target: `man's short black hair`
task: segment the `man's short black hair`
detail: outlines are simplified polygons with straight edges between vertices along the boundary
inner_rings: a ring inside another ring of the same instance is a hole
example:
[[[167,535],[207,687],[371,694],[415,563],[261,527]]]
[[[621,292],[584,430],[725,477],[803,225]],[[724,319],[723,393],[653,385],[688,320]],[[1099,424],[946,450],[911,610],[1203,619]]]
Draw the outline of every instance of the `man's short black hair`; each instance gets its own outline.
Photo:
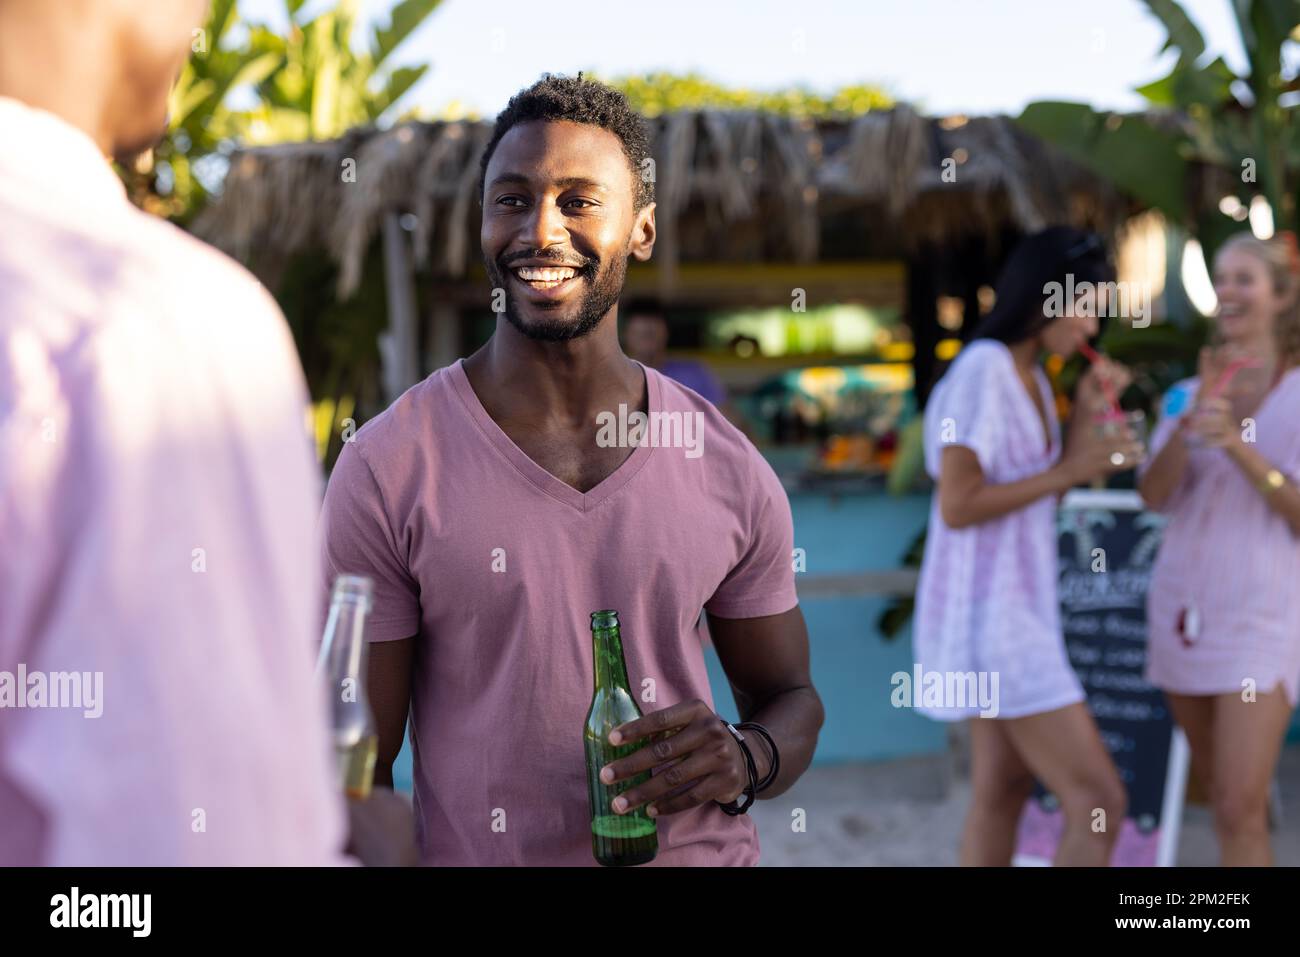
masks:
[[[646,174],[646,160],[650,157],[649,141],[644,120],[630,105],[622,93],[592,79],[545,74],[536,83],[514,95],[496,119],[492,136],[485,148],[480,161],[479,198],[483,198],[487,166],[500,140],[514,125],[532,121],[568,121],[600,127],[618,136],[629,162],[635,189],[635,207],[639,210],[654,201],[654,177]]]

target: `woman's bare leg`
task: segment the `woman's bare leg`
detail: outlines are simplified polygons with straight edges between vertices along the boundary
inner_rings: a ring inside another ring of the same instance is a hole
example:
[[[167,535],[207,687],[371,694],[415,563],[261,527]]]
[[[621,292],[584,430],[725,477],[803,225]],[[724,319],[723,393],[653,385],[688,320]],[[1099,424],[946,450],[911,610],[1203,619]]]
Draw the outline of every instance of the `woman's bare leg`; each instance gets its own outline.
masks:
[[[1191,771],[1207,797],[1214,794],[1213,770],[1214,766],[1213,732],[1214,700],[1213,696],[1202,696],[1167,693],[1166,696],[1174,721],[1183,731],[1188,741],[1191,758]]]
[[[1267,800],[1292,709],[1280,687],[1247,703],[1238,692],[1219,695],[1214,698],[1212,800],[1223,866],[1268,866],[1274,863],[1267,823]]]
[[[1101,738],[1092,716],[1083,703],[1076,703],[1051,712],[1004,721],[1010,740],[1026,765],[1060,801],[1064,815],[1064,830],[1054,862],[1058,866],[1106,866],[1122,825],[1127,805],[1127,796],[1114,764]]]
[[[1017,825],[1022,810],[1033,789],[1033,776],[1013,747],[1002,722],[994,719],[972,718],[970,722],[972,796],[963,831],[959,860],[961,866],[1010,866],[1013,856]]]

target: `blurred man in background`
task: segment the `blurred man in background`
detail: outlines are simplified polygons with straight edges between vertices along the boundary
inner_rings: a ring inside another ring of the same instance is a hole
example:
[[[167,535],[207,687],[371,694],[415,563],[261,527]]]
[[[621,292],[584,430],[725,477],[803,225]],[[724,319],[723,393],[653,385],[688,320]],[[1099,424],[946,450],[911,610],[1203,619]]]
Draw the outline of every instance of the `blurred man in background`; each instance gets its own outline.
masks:
[[[153,144],[165,128],[168,91],[198,36],[207,0],[141,5],[130,0],[0,0],[0,377],[0,864],[95,865],[329,864],[342,862],[347,819],[329,749],[322,696],[313,684],[313,536],[320,481],[304,422],[307,394],[288,330],[274,302],[247,272],[186,234],[133,208],[105,157],[128,158]],[[360,832],[398,835],[403,824],[391,805],[375,804]]]
[[[706,364],[697,360],[668,358],[667,349],[669,338],[669,326],[663,310],[655,301],[648,299],[633,299],[623,307],[623,338],[625,351],[628,356],[656,370],[692,390],[718,407],[727,419],[752,440],[752,435],[743,417],[731,402],[724,385]]]

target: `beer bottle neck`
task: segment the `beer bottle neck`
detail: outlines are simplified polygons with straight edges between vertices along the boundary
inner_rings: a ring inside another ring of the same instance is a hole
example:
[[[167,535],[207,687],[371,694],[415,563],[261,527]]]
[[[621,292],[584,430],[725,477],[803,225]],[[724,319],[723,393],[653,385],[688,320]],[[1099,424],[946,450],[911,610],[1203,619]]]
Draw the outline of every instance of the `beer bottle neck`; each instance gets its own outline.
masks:
[[[352,678],[361,690],[365,687],[366,651],[364,636],[366,608],[362,603],[346,600],[334,600],[331,606],[321,653],[320,666],[329,678],[336,681]]]
[[[629,689],[619,627],[592,627],[595,685],[595,690],[612,690],[616,688]]]

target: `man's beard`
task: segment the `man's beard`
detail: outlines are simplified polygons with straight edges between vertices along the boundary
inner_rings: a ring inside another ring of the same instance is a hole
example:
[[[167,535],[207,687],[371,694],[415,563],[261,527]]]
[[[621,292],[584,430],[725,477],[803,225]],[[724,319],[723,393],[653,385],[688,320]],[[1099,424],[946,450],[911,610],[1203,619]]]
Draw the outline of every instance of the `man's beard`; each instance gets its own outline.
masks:
[[[592,332],[620,297],[626,277],[627,257],[619,254],[601,271],[599,262],[593,260],[577,271],[575,278],[583,284],[576,317],[570,320],[552,319],[543,314],[538,320],[526,321],[519,315],[508,291],[505,296],[505,317],[512,327],[528,338],[538,341],[558,342],[580,338]],[[505,272],[497,261],[485,257],[485,267],[494,288],[508,290]],[[546,259],[545,254],[517,258]]]

